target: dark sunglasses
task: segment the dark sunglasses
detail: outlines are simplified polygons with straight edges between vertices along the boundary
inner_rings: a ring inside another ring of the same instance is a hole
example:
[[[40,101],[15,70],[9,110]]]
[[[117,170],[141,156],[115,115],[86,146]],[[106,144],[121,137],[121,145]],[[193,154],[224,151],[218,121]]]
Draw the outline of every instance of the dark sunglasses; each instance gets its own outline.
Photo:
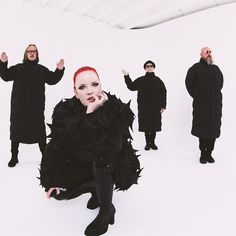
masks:
[[[155,66],[151,65],[146,65],[145,69],[146,68],[151,68]]]

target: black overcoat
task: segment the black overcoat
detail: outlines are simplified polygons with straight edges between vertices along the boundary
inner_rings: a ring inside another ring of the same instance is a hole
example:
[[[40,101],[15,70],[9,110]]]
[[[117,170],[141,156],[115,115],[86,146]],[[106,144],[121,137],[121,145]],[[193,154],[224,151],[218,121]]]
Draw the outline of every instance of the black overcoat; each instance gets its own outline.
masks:
[[[189,93],[193,99],[193,114],[192,129],[191,133],[195,136],[206,139],[214,139],[220,136],[220,132],[222,111],[222,95],[221,90],[223,86],[223,75],[221,71],[218,66],[214,65],[210,65],[205,61],[201,58],[200,62],[195,64],[188,70],[185,82],[186,82],[186,87]]]
[[[143,132],[154,131],[161,131],[162,123],[161,121],[162,117],[160,112],[161,108],[166,109],[166,89],[163,81],[153,73],[146,73],[145,76],[140,77],[133,81],[130,79],[129,75],[125,76],[125,82],[129,90],[138,92],[137,96],[138,112],[139,131]]]
[[[45,157],[42,161],[41,165],[40,174],[41,185],[47,190],[51,187],[59,187],[65,190],[56,199],[70,199],[78,196],[83,193],[94,191],[95,186],[93,172],[93,162],[98,162],[102,163],[111,169],[116,190],[127,190],[131,185],[136,184],[141,171],[138,156],[133,148],[131,144],[131,137],[129,129],[132,125],[134,114],[130,109],[128,104],[123,103],[113,95],[108,94],[108,99],[104,105],[92,113],[86,115],[86,109],[76,97],[62,101],[55,107],[52,118],[51,133],[49,137],[51,141],[47,144]]]
[[[13,81],[13,86],[11,96],[11,103],[10,126],[10,140],[22,143],[36,143],[44,141],[46,137],[44,117],[45,103],[45,83],[52,85],[58,83],[61,79],[65,70],[56,69],[55,72],[50,71],[45,67],[39,64],[35,61],[31,62],[29,61],[12,66],[9,69],[7,66],[7,62],[4,63],[0,61],[0,77],[5,81]]]

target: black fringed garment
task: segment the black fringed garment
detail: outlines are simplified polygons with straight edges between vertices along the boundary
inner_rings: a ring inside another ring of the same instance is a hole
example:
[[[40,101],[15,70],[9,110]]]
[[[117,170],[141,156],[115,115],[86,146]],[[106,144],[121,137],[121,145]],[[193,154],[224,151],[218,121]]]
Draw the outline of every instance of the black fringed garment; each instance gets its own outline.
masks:
[[[130,104],[123,103],[113,95],[107,94],[108,98],[104,105],[92,113],[86,115],[86,109],[76,97],[62,101],[55,107],[52,118],[51,133],[49,136],[50,140],[46,148],[45,156],[42,161],[40,171],[40,177],[41,185],[47,190],[51,187],[59,187],[63,189],[58,199],[70,199],[79,196],[80,194],[93,191],[95,186],[93,172],[93,162],[100,162],[107,166],[107,168],[111,168],[116,190],[125,190],[129,189],[131,185],[136,184],[141,172],[138,156],[132,146],[131,143],[132,138],[129,130],[132,126],[134,115],[130,108]]]

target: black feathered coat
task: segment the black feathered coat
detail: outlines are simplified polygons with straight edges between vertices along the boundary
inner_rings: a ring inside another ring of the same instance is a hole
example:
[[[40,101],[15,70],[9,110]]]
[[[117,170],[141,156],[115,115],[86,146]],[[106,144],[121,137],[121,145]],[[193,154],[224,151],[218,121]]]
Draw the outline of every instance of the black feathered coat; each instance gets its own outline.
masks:
[[[130,109],[128,104],[123,103],[113,95],[108,94],[108,99],[104,105],[94,112],[86,115],[86,109],[76,97],[62,101],[55,107],[52,118],[51,133],[49,136],[51,139],[46,148],[46,155],[41,164],[40,176],[41,184],[47,191],[50,187],[59,187],[67,190],[62,194],[64,199],[70,199],[76,197],[85,192],[92,192],[95,188],[93,173],[93,162],[99,162],[112,169],[112,174],[116,189],[121,190],[127,190],[131,185],[136,184],[141,171],[139,161],[135,151],[132,147],[131,142],[132,138],[128,128],[132,126],[134,115]]]
[[[195,136],[206,139],[214,139],[220,136],[220,132],[222,111],[222,95],[221,90],[223,86],[223,75],[218,66],[214,65],[208,65],[207,62],[202,59],[201,58],[200,62],[195,64],[188,70],[185,82],[186,82],[186,87],[189,93],[193,99],[193,116],[192,129],[191,133]]]
[[[162,117],[160,112],[161,108],[166,109],[166,89],[163,81],[153,73],[146,73],[145,76],[140,77],[133,81],[130,79],[129,75],[125,76],[125,82],[129,90],[134,91],[138,90],[137,99],[138,109],[138,113],[139,131],[145,132],[152,131],[161,131],[162,123]]]
[[[22,143],[36,143],[44,141],[46,139],[45,124],[44,120],[45,100],[45,83],[52,85],[58,83],[61,79],[65,70],[60,70],[56,69],[55,72],[50,71],[45,67],[39,64],[35,61],[29,61],[7,68],[7,63],[0,62],[0,77],[5,81],[13,81],[13,85],[11,97],[10,132],[10,139]]]

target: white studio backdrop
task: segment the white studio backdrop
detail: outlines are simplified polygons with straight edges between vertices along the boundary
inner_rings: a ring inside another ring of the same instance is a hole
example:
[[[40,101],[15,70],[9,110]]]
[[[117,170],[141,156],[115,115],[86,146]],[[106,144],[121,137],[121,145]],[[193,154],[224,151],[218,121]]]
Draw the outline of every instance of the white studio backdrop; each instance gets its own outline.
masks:
[[[54,86],[46,86],[46,108],[45,112],[46,122],[50,124],[53,108],[61,99],[73,96],[73,87],[72,80],[75,70],[84,65],[95,67],[100,75],[104,90],[115,94],[125,102],[130,100],[133,111],[137,115],[136,93],[127,90],[121,71],[123,68],[129,71],[132,79],[144,74],[143,63],[149,59],[156,63],[156,73],[164,82],[167,88],[167,109],[163,115],[163,131],[157,134],[157,142],[160,149],[156,152],[143,152],[144,140],[143,134],[137,131],[137,118],[134,124],[134,146],[142,153],[141,162],[144,169],[140,184],[124,194],[117,194],[117,224],[109,229],[107,235],[117,236],[155,235],[168,236],[223,235],[232,236],[236,234],[234,223],[236,219],[235,198],[235,176],[234,142],[236,112],[234,108],[235,94],[235,69],[236,33],[233,24],[236,19],[236,4],[230,4],[200,12],[144,30],[125,31],[111,28],[101,23],[95,23],[85,18],[80,18],[68,13],[63,13],[53,8],[41,8],[33,4],[23,4],[19,1],[0,1],[1,18],[0,23],[0,50],[7,53],[10,66],[22,61],[24,50],[29,43],[35,43],[39,50],[40,63],[53,70],[60,58],[64,58],[66,70],[62,81]],[[94,216],[84,209],[87,198],[82,197],[83,205],[78,199],[66,202],[47,201],[37,179],[40,156],[37,145],[21,145],[20,150],[20,164],[15,168],[11,169],[6,166],[10,156],[9,125],[10,102],[12,83],[0,80],[0,95],[1,111],[0,133],[1,137],[0,182],[1,193],[0,198],[0,229],[1,235],[13,236],[18,235],[26,236],[47,234],[62,236],[82,235],[85,227]],[[199,60],[200,50],[204,45],[212,48],[214,60],[224,74],[222,132],[220,139],[216,143],[215,156],[217,161],[211,168],[198,164],[198,140],[190,134],[192,115],[191,100],[185,89],[185,76],[189,67]]]

